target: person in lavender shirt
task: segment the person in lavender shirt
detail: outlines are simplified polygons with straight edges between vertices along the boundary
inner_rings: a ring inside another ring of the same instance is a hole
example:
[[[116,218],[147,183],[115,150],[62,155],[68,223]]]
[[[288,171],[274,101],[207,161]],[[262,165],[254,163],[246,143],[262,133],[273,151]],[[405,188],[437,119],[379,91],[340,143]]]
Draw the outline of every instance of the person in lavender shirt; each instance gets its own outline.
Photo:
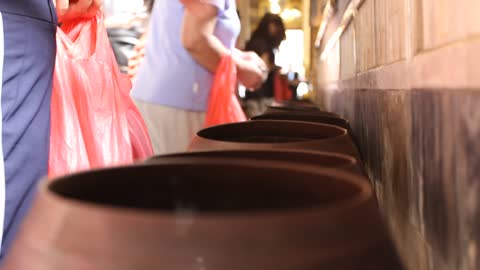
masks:
[[[162,154],[182,151],[186,150],[190,141],[196,132],[203,127],[211,87],[214,74],[222,56],[227,53],[231,53],[236,64],[238,81],[250,89],[257,89],[266,78],[266,65],[260,57],[253,52],[242,52],[234,48],[240,29],[240,22],[236,8],[235,0],[164,0],[155,2],[152,12],[147,42],[145,48],[145,57],[140,65],[131,95],[143,116],[149,131],[155,154]]]

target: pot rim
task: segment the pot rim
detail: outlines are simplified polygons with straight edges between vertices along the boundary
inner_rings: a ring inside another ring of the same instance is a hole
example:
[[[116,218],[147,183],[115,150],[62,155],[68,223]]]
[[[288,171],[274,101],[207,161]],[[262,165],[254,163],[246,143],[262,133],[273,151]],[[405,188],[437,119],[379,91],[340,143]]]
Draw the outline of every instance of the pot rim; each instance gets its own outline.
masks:
[[[270,169],[281,170],[290,170],[301,171],[304,173],[333,178],[337,181],[342,181],[356,187],[358,190],[355,195],[349,198],[338,200],[334,204],[327,206],[318,206],[307,208],[294,208],[282,210],[264,210],[256,212],[243,212],[243,211],[231,213],[224,212],[210,213],[201,212],[189,215],[191,217],[193,216],[196,222],[225,222],[226,219],[233,222],[250,221],[257,222],[277,220],[294,221],[298,218],[299,219],[311,217],[333,218],[344,215],[345,212],[350,212],[362,207],[370,202],[373,198],[373,190],[369,181],[366,181],[363,176],[341,170],[315,166],[311,165],[296,165],[294,169],[288,168],[289,162],[281,162],[257,161],[253,164],[247,160],[236,159],[234,165],[244,167],[266,168],[267,165]],[[95,203],[72,198],[68,198],[52,191],[50,188],[53,183],[76,176],[87,176],[94,173],[121,170],[139,169],[143,168],[161,166],[168,166],[168,164],[157,164],[141,164],[125,166],[119,166],[85,171],[58,177],[51,179],[47,177],[43,179],[40,185],[39,195],[43,196],[66,207],[94,213],[102,215],[119,215],[127,218],[140,219],[148,218],[156,220],[163,220],[175,218],[181,218],[181,214],[160,210],[143,209]],[[198,158],[186,158],[182,161],[175,157],[175,165],[188,164],[202,165],[223,164],[227,165],[234,159],[217,159],[201,160]],[[162,159],[166,163],[168,158]]]
[[[263,117],[274,116],[293,116],[291,117],[300,116],[313,117],[330,119],[334,119],[344,121],[345,123],[349,123],[349,121],[343,117],[331,115],[327,115],[317,114],[317,115],[307,112],[302,112],[304,111],[293,114],[286,112],[271,112],[251,117],[249,120],[254,121],[267,120],[278,121],[291,121],[304,122],[308,122],[310,121],[294,120],[270,119],[266,118],[262,120]],[[320,123],[318,124],[322,124],[324,123]],[[324,125],[328,125],[330,124],[326,124]]]
[[[161,158],[171,158],[192,157],[200,157],[202,154],[215,153],[269,153],[286,154],[290,153],[310,155],[314,156],[318,156],[333,157],[345,160],[348,164],[343,165],[336,167],[336,166],[331,168],[337,168],[347,166],[353,166],[358,165],[358,160],[354,156],[342,153],[323,151],[317,151],[301,149],[294,149],[282,148],[280,149],[223,149],[201,150],[189,152],[180,152],[160,155],[156,155],[146,160],[146,162],[151,161],[155,161]],[[227,159],[246,159],[246,157],[239,157],[232,156]],[[209,156],[208,159],[221,158],[216,156],[212,157]],[[292,162],[284,160],[280,162]],[[278,162],[274,158],[272,161]],[[317,165],[315,166],[324,167],[321,165]],[[266,159],[262,161],[270,161]],[[189,155],[194,154],[194,156]],[[324,166],[329,168],[329,166]]]
[[[306,110],[306,111],[310,110],[315,111],[322,111],[312,103],[306,103],[302,104],[300,103],[296,104],[290,103],[292,104],[282,103],[273,103],[267,106],[269,108],[276,109],[280,109],[298,111],[302,111]]]
[[[325,127],[337,131],[342,134],[336,136],[324,138],[317,138],[305,141],[307,142],[328,140],[345,136],[348,136],[348,131],[344,128],[337,126],[329,124],[317,123],[313,122],[286,120],[256,120],[254,121],[247,121],[228,124],[219,125],[206,128],[201,130],[196,133],[196,137],[197,136],[202,139],[211,141],[232,143],[247,144],[257,145],[274,144],[297,144],[299,141],[287,142],[270,143],[258,142],[245,142],[229,141],[212,138],[207,137],[202,135],[202,133],[209,132],[216,129],[228,127],[233,126],[241,126],[263,123],[280,124],[278,123],[289,124],[293,124],[316,127]],[[301,143],[305,142],[300,142]]]

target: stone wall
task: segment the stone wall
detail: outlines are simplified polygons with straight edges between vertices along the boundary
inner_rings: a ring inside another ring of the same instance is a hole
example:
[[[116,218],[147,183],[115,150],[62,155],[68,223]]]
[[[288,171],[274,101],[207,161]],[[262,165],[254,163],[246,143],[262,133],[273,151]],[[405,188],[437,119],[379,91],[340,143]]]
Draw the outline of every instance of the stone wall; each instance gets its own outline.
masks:
[[[350,120],[364,157],[368,172],[377,193],[382,210],[390,225],[399,250],[408,268],[412,270],[442,270],[446,269],[461,270],[480,269],[479,247],[480,243],[480,30],[480,0],[354,0],[351,20],[342,31],[342,23],[347,19],[346,13],[349,0],[337,0],[337,13],[330,21],[321,48],[317,48],[314,71],[316,84],[316,101],[321,107],[338,113]],[[325,49],[329,41],[334,42],[330,50]],[[337,40],[334,35],[336,31],[342,32]]]

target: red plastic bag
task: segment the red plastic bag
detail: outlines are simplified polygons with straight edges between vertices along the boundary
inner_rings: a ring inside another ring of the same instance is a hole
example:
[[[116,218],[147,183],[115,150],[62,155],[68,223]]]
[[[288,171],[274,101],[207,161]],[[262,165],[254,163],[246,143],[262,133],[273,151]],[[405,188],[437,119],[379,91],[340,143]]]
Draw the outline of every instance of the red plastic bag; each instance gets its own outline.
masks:
[[[222,58],[215,74],[215,75],[210,95],[209,103],[206,115],[205,127],[223,124],[245,121],[247,120],[235,93],[237,76],[236,66],[231,55],[227,54],[222,57]]]
[[[280,73],[276,72],[274,75],[274,93],[275,101],[279,102],[289,100],[291,100],[293,95],[292,94],[289,87],[288,81],[286,78],[282,77]]]
[[[129,95],[131,84],[129,79],[124,75],[120,73],[104,27],[101,14],[90,20],[74,21],[63,24],[61,29],[57,30],[57,53],[51,104],[51,133],[49,167],[49,175],[54,176],[82,170],[130,163],[137,159],[141,159],[149,156],[153,153],[147,130],[140,113],[135,106]]]

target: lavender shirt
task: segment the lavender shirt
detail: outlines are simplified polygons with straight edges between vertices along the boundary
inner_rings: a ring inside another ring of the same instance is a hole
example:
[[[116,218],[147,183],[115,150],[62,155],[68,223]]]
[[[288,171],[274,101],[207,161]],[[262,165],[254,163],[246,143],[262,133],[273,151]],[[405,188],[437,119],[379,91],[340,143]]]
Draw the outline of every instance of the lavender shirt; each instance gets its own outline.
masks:
[[[146,57],[140,68],[132,93],[134,99],[158,105],[168,106],[191,111],[206,111],[210,89],[212,84],[213,74],[196,62],[184,48],[181,41],[181,28],[185,6],[178,0],[162,0],[156,2],[153,10],[149,36],[146,46]],[[240,22],[236,10],[235,0],[201,0],[217,7],[219,11],[217,23],[214,33],[227,48],[233,49],[240,30]]]

